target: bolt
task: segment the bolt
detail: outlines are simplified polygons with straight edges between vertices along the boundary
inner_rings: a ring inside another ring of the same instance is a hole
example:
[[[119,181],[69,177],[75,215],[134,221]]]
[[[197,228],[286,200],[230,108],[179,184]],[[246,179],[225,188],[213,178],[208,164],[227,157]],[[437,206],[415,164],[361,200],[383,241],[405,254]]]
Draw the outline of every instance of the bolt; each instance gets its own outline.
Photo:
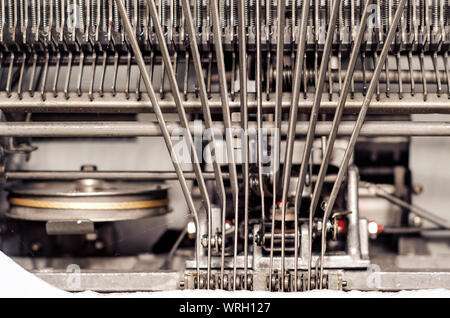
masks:
[[[37,252],[42,248],[42,244],[39,242],[33,242],[31,245],[31,249],[33,252]]]
[[[414,216],[412,219],[412,225],[415,227],[421,227],[423,223],[422,220],[422,218],[418,216]]]
[[[421,194],[423,191],[423,186],[420,184],[414,184],[412,187],[413,193],[417,195]]]
[[[101,241],[96,241],[94,245],[97,250],[100,250],[104,248],[104,243]]]
[[[203,235],[201,239],[201,244],[205,249],[208,245],[208,237],[205,235]]]

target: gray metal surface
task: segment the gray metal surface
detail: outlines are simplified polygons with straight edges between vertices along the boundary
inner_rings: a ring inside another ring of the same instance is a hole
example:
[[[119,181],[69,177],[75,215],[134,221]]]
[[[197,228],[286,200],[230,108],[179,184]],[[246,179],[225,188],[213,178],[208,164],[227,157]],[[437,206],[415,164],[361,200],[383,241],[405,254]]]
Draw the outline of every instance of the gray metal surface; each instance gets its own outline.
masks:
[[[436,271],[426,272],[359,272],[343,271],[342,278],[346,283],[344,290],[382,291],[420,290],[429,289],[449,288],[450,284],[450,272],[440,272]]]
[[[169,272],[159,271],[157,272],[129,272],[125,273],[117,272],[81,272],[76,274],[63,272],[34,272],[38,277],[50,284],[64,290],[74,292],[86,291],[111,292],[168,291],[178,289],[183,278],[182,273],[176,272]]]

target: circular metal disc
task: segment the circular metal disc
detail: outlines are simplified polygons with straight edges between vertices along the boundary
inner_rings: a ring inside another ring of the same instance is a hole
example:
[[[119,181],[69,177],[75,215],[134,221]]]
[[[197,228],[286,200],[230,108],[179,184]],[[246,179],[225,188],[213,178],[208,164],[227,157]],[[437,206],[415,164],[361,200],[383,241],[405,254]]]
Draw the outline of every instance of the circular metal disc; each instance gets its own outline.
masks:
[[[87,220],[95,222],[130,220],[153,216],[158,216],[168,213],[168,188],[159,184],[131,182],[108,182],[96,179],[84,179],[71,182],[50,181],[46,182],[26,182],[9,189],[10,210],[6,213],[9,217],[26,220],[42,221],[65,220]]]
[[[155,191],[167,190],[167,187],[162,187],[161,184],[155,184],[132,182],[122,182],[124,181],[112,182],[95,179],[83,179],[72,182],[53,181],[47,182],[29,182],[23,183],[19,186],[8,188],[10,195],[52,196],[71,197],[100,196],[136,194],[151,193]]]

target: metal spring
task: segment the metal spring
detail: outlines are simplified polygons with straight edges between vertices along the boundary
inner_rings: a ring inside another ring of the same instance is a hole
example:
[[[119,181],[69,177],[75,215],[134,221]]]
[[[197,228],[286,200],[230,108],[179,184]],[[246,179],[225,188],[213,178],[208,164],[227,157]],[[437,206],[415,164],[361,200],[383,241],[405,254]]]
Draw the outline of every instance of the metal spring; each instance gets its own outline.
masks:
[[[33,29],[35,29],[37,26],[37,22],[36,5],[36,0],[31,0],[31,24]]]
[[[447,0],[447,5],[445,10],[446,14],[445,12],[444,22],[446,26],[449,26],[450,24],[450,0]]]
[[[91,27],[92,32],[94,32],[96,28],[97,24],[97,7],[98,5],[97,0],[91,0],[91,17],[90,21]]]
[[[254,28],[256,24],[255,7],[255,0],[251,0],[246,2],[246,10],[247,8],[249,18],[246,20],[249,20],[250,25],[248,25],[252,28]],[[247,18],[247,13],[246,16]],[[293,0],[289,0],[291,1]],[[249,6],[248,4],[249,2]],[[251,8],[248,8],[249,7]]]
[[[167,26],[166,20],[167,22],[167,9],[166,2],[165,0],[161,0],[160,2],[161,10],[160,8],[161,15],[160,20],[162,27]]]
[[[447,0],[447,5],[445,5],[445,0],[443,0],[444,2],[444,8],[445,6],[444,13],[444,26],[450,25],[449,24],[450,7],[450,0]]]
[[[8,0],[8,21],[9,27],[11,30],[14,26],[14,5],[12,0]]]
[[[393,4],[392,11],[394,14],[399,4],[399,0],[393,0]]]
[[[102,1],[102,14],[101,21],[102,29],[106,32],[108,28],[107,24],[108,18],[108,6],[107,1]]]
[[[343,5],[342,12],[343,24],[343,28],[346,30],[348,30],[350,25],[350,5],[349,1],[351,0],[344,0]]]
[[[390,1],[386,0],[381,4],[382,7],[380,8],[381,12],[381,19],[382,27],[385,33],[387,31],[389,23],[389,2]]]
[[[413,8],[412,5],[411,0],[408,0],[408,8],[406,16],[407,26],[407,31],[410,32],[411,32],[413,28],[412,23],[412,13]]]
[[[399,4],[399,0],[393,0],[392,11],[391,16],[392,18],[395,14],[397,8]],[[397,30],[399,30],[400,26],[400,22],[398,26],[397,25]]]
[[[118,9],[115,1],[111,0],[113,1],[113,30],[118,33],[120,29],[120,19]]]
[[[48,27],[48,19],[47,15],[48,9],[48,0],[44,0],[42,9],[43,11],[43,27],[46,28]],[[81,1],[83,0],[79,0]]]
[[[174,12],[173,25],[172,23],[173,28],[177,28],[178,26],[179,9],[179,5],[177,0],[173,0]]]
[[[202,0],[196,0],[195,17],[195,21],[198,28],[201,28],[202,24]]]
[[[132,19],[130,7],[131,3],[130,4],[131,0],[125,0],[125,6],[127,14],[127,16],[130,21],[130,23],[132,23]]]
[[[60,13],[61,8],[60,4],[60,0],[55,0],[55,13],[56,17],[55,22],[56,20],[56,25],[57,27],[61,27],[61,11]]]
[[[302,0],[296,0],[296,15],[295,26],[299,26],[300,24],[300,19],[302,10],[303,2]]]
[[[292,27],[292,18],[291,20],[292,15],[290,14],[289,13],[286,17],[285,21],[287,27]],[[287,9],[292,8],[290,9],[293,10],[293,1],[295,0],[288,0],[288,2]],[[285,10],[287,11],[289,10]]]
[[[432,10],[433,24],[433,28],[435,32],[438,32],[439,30],[439,16],[440,0],[433,0],[432,5]]]
[[[278,16],[277,15],[277,10],[276,6],[275,6],[273,1],[271,1],[270,19],[270,26],[274,27],[274,17]]]
[[[423,28],[425,24],[425,6],[424,1],[426,0],[419,0],[420,14],[420,24]]]
[[[20,0],[19,12],[20,14],[19,13],[20,19],[20,23],[22,29],[25,25],[25,15],[24,17],[25,11],[24,4],[24,0]]]
[[[225,6],[226,6],[225,0],[219,0],[220,20],[221,18],[221,28],[224,29],[226,24],[225,10]]]
[[[91,12],[91,0],[86,0],[85,5],[84,4],[86,12],[85,19],[85,30],[84,34],[90,33],[89,32],[90,28]]]
[[[237,9],[238,5],[237,0],[234,0],[233,3],[232,16],[233,14],[233,27],[236,27],[238,24],[238,18]]]
[[[85,3],[84,5],[84,0],[79,0],[79,19],[80,29],[83,34],[85,31],[85,26],[84,13],[84,9]]]
[[[265,22],[266,26],[269,27],[272,25],[272,13],[271,6],[272,8],[271,0],[267,0],[263,2],[265,3],[265,5],[269,7],[268,10],[268,18],[265,13],[264,16],[266,21]],[[267,9],[266,7],[265,10]]]
[[[145,24],[145,7],[144,0],[138,0],[138,6],[137,10],[138,22],[139,34],[142,34],[144,30]]]

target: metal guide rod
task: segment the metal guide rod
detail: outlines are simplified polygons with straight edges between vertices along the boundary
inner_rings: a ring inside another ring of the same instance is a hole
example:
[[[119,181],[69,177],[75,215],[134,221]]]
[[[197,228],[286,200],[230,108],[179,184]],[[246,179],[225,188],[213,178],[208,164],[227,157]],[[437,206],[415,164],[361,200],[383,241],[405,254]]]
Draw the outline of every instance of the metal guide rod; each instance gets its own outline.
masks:
[[[301,20],[301,24],[298,31],[299,34],[298,39],[297,53],[295,65],[294,80],[292,90],[292,101],[289,116],[289,122],[287,135],[285,159],[284,160],[284,168],[282,180],[282,209],[286,209],[287,196],[289,189],[289,183],[291,172],[293,151],[297,125],[298,107],[297,107],[300,95],[300,89],[302,78],[303,57],[304,55],[306,44],[306,34],[310,4],[310,0],[303,0]],[[294,266],[294,281],[297,282],[298,276],[298,250],[299,246],[298,237],[298,222],[296,221],[294,225],[295,229],[294,256],[295,261]],[[295,220],[298,220],[298,211],[295,207]],[[295,291],[297,291],[297,283],[294,284]]]
[[[374,75],[371,80],[367,93],[362,105],[346,150],[341,165],[339,169],[338,176],[334,184],[328,201],[326,207],[323,218],[324,225],[331,214],[335,202],[341,185],[345,176],[349,162],[354,150],[354,148],[362,127],[375,90],[382,67],[386,60],[387,55],[405,6],[406,0],[400,0],[394,18],[390,27],[382,50],[376,65]],[[322,229],[321,251],[320,258],[320,288],[323,287],[323,264],[326,245],[326,228],[325,225]]]
[[[47,180],[51,179],[56,180],[67,180],[90,179],[119,180],[150,181],[148,180],[178,180],[176,172],[170,171],[96,171],[92,172],[67,170],[14,170],[5,172],[5,180]],[[186,180],[191,180],[195,179],[195,174],[189,171],[183,171],[183,175]],[[203,177],[207,180],[215,180],[215,175],[211,172],[206,172]],[[326,178],[326,182],[334,182],[336,175],[328,175]],[[229,179],[230,175],[227,173],[223,173],[224,179]],[[313,176],[313,181],[315,181],[317,177]]]
[[[409,203],[402,200],[395,196],[390,194],[377,185],[366,182],[360,182],[360,185],[367,188],[372,191],[374,195],[383,198],[392,203],[403,208],[407,209],[416,214],[424,219],[429,221],[438,226],[442,228],[449,229],[450,227],[449,223],[446,219],[441,217],[418,206]]]
[[[207,92],[203,75],[203,69],[201,63],[200,55],[197,44],[196,37],[196,33],[194,28],[192,16],[188,0],[182,0],[182,5],[186,21],[190,44],[197,81],[203,110],[203,115],[205,123],[205,127],[208,129],[214,128],[208,103],[208,99]],[[215,132],[212,132],[210,137],[213,145],[211,152],[214,172],[216,179],[216,184],[218,193],[221,203],[221,207],[222,211],[226,212],[226,196],[222,172],[221,168],[216,157],[217,152],[216,151],[217,144],[214,136]],[[208,224],[208,267],[210,267],[211,257],[212,218],[209,215]],[[208,280],[207,284],[209,289],[210,280],[210,276],[208,275]]]
[[[366,2],[363,10],[362,18],[350,58],[348,69],[345,77],[343,86],[334,118],[332,127],[329,135],[327,144],[318,175],[318,179],[315,186],[310,204],[309,213],[311,223],[315,213],[327,171],[330,158],[333,151],[338,130],[341,120],[350,86],[351,85],[352,75],[358,58],[358,54],[365,32],[368,14],[368,7],[371,1],[372,0],[366,0]],[[312,247],[311,234],[310,236],[310,247]],[[311,248],[309,256],[312,254]]]
[[[247,290],[248,284],[247,278],[248,266],[248,217],[249,183],[249,166],[248,131],[248,120],[247,89],[247,64],[246,41],[245,14],[247,13],[245,0],[238,0],[238,29],[239,51],[239,69],[241,108],[241,124],[244,131],[244,135],[242,138],[241,136],[244,161],[243,171],[244,187],[244,289]],[[236,229],[239,224],[235,224]],[[236,273],[234,270],[234,277]]]
[[[129,121],[111,122],[61,122],[0,122],[0,136],[13,137],[101,137],[109,138],[114,137],[162,136],[161,131],[158,124],[153,122],[133,122]],[[420,121],[371,121],[365,123],[361,131],[360,136],[377,136],[394,137],[417,136],[450,136],[450,122]],[[329,135],[332,128],[332,121],[317,122],[316,131],[316,136],[325,136]],[[354,122],[348,121],[342,121],[339,126],[337,132],[338,136],[350,136],[354,127]],[[298,121],[296,124],[296,135],[306,135],[309,123],[304,121]],[[171,133],[182,128],[178,122],[166,122],[167,130]],[[214,121],[214,128],[217,133],[230,133],[225,128],[223,123]],[[198,131],[204,131],[205,127],[203,125],[197,128],[196,124],[191,122],[189,128],[191,132]],[[272,129],[275,123],[265,121],[263,125],[263,129]],[[281,127],[281,135],[286,135],[288,131],[288,125],[284,123]],[[250,132],[256,130],[258,126],[254,123],[249,123]],[[239,130],[235,122],[231,128],[232,131]]]
[[[50,179],[59,180],[95,179],[112,180],[134,180],[138,181],[159,180],[178,180],[176,172],[172,171],[92,171],[92,172],[68,170],[14,170],[5,172],[5,180],[46,180]],[[183,175],[185,179],[190,180],[195,179],[195,175],[193,172],[184,170]],[[205,179],[210,180],[214,180],[215,176],[213,172],[209,172],[204,174]],[[230,174],[224,173],[224,179],[228,179]]]
[[[189,123],[183,104],[170,57],[165,41],[164,36],[159,19],[157,10],[154,1],[147,0],[147,4],[150,10],[150,13],[158,40],[160,48],[163,58],[171,88],[175,103],[177,107],[179,117],[182,125],[186,130],[187,141],[191,150],[192,162],[198,184],[206,211],[208,219],[209,221],[211,218],[211,205],[206,186],[202,173],[192,136],[190,132],[187,128],[189,127]],[[207,285],[209,287],[211,272],[210,263],[212,254],[208,253],[207,280],[208,278]],[[198,277],[198,283],[200,286],[200,277]]]
[[[265,225],[265,198],[263,180],[262,157],[262,130],[263,122],[262,97],[262,88],[261,84],[262,68],[261,45],[261,30],[260,21],[261,17],[260,13],[261,9],[261,0],[256,0],[256,17],[255,15],[256,21],[256,82],[257,116],[257,149],[258,181],[260,198],[261,206],[261,224]],[[260,230],[261,236],[262,238],[264,236],[265,226],[262,226]]]
[[[268,42],[268,47],[266,55],[266,65],[265,75],[268,79],[270,60],[270,36],[271,34],[268,26],[265,29],[265,40],[267,44]],[[265,0],[265,21],[270,21],[271,17],[271,0]],[[272,291],[272,266],[273,262],[271,257],[271,259],[269,265],[269,291]],[[273,242],[275,222],[274,221],[272,217],[271,228],[271,240],[270,249],[272,252],[273,248]],[[266,85],[266,100],[269,100],[269,89],[270,91],[269,85]],[[273,210],[273,206],[272,204],[272,208]],[[271,214],[270,212],[269,215]]]
[[[313,107],[310,114],[310,120],[303,153],[299,175],[296,187],[295,202],[296,208],[300,209],[302,195],[306,177],[307,170],[315,134],[315,132],[324,85],[325,84],[326,72],[328,68],[328,62],[332,47],[333,38],[340,5],[340,0],[334,0],[330,19],[328,26],[326,39],[318,76],[318,81],[315,94]],[[308,266],[308,289],[310,288],[311,266],[309,259]],[[310,214],[309,219],[309,236],[312,237],[312,217]],[[284,256],[284,244],[282,247],[282,259]],[[311,254],[311,246],[310,244],[309,255]]]
[[[275,132],[281,126],[283,82],[283,70],[284,48],[284,37],[285,15],[285,3],[278,2],[277,7],[277,33],[276,56],[276,72],[275,103],[275,116],[274,120],[275,124]],[[274,145],[274,149],[272,149],[273,167],[273,172],[272,181],[273,185],[272,190],[272,220],[271,237],[270,260],[269,270],[270,274],[269,281],[270,285],[272,280],[273,260],[274,224],[277,201],[277,187],[279,175],[278,169],[279,165],[278,154],[279,156],[279,136],[276,135]],[[282,214],[282,225],[281,229],[282,241],[282,251],[284,247],[284,218],[284,214]],[[284,253],[281,259],[281,281],[284,282]],[[284,292],[284,283],[281,288]]]
[[[214,40],[217,64],[219,75],[223,122],[225,130],[225,137],[227,148],[227,157],[233,198],[233,204],[235,215],[238,215],[239,210],[239,199],[238,195],[239,191],[238,185],[237,172],[234,156],[234,151],[232,142],[233,138],[231,127],[232,127],[227,84],[226,73],[222,43],[219,39],[221,39],[221,33],[220,29],[221,25],[219,17],[219,12],[216,0],[211,0],[214,38],[217,40],[215,42]],[[225,239],[226,231],[225,227],[226,219],[226,213],[225,209],[222,213],[222,240],[221,263],[221,281],[223,282],[224,275],[223,270],[225,259],[224,260],[225,252]]]
[[[145,67],[145,64],[139,47],[136,39],[133,35],[132,28],[127,16],[125,8],[121,0],[115,0],[119,13],[123,22],[124,29],[128,36],[130,43],[135,55],[139,68],[144,80],[145,85],[152,103],[153,109],[157,118],[162,133],[164,137],[165,142],[170,154],[174,155],[172,142],[170,136],[170,134],[165,123],[164,117],[160,108],[148,73]],[[193,215],[196,228],[195,259],[196,263],[197,277],[200,278],[199,259],[200,238],[198,213],[182,170],[181,166],[177,161],[175,157],[172,161],[176,172],[189,209]]]

